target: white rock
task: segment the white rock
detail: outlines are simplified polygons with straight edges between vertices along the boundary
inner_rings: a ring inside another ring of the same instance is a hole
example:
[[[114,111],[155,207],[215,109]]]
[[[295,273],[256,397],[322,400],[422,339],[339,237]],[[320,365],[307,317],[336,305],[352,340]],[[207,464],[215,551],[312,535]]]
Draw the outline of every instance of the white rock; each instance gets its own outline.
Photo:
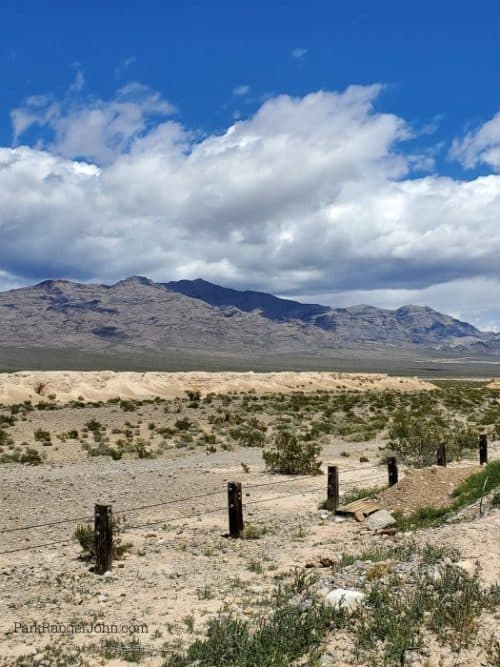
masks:
[[[328,510],[325,510],[323,509],[319,511],[319,518],[323,520],[325,520],[329,518],[331,514]]]
[[[381,530],[390,526],[394,525],[396,522],[394,518],[390,512],[386,510],[382,509],[370,515],[365,524],[369,528],[372,530]]]
[[[326,604],[332,607],[346,608],[351,611],[365,598],[364,593],[358,591],[339,588],[329,592],[326,597]]]
[[[474,561],[470,560],[461,560],[456,563],[457,567],[458,566],[468,574],[470,575],[474,574],[474,573],[476,569],[476,564]]]

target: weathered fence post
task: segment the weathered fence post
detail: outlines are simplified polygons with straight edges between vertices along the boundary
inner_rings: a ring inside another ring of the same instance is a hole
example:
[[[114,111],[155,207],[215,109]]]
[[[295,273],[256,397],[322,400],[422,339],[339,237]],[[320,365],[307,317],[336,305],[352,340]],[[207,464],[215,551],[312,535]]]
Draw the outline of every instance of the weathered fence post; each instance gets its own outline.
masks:
[[[95,573],[102,575],[112,567],[112,507],[107,505],[102,505],[96,504],[94,517],[95,521],[95,552],[96,556]]]
[[[390,457],[387,462],[388,474],[388,483],[390,487],[398,483],[398,469],[396,457]]]
[[[447,464],[446,447],[445,443],[439,443],[437,449],[436,455],[437,461],[437,465],[439,466],[446,467]]]
[[[482,433],[479,437],[479,451],[480,465],[487,464],[488,462],[488,448],[487,435]]]
[[[240,538],[244,528],[243,520],[242,497],[242,487],[240,482],[228,482],[228,501],[229,523],[229,529],[230,537],[235,538]]]
[[[326,508],[331,511],[335,511],[337,509],[339,502],[339,483],[338,466],[328,466],[327,479],[327,495]]]

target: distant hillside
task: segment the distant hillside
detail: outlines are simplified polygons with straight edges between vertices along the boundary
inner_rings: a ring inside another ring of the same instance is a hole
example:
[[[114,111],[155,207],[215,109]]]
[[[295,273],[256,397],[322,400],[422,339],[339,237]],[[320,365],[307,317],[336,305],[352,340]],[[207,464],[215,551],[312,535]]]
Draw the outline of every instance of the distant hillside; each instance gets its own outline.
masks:
[[[371,346],[375,348],[425,349],[496,353],[500,351],[500,336],[481,332],[471,325],[425,307],[407,306],[393,311],[364,306],[335,309],[317,304],[304,304],[259,292],[228,289],[202,280],[156,283],[146,278],[134,276],[111,285],[81,284],[63,280],[48,280],[34,286],[0,293],[0,347],[79,349],[92,352],[148,350],[157,354],[167,350],[234,353],[309,352]]]

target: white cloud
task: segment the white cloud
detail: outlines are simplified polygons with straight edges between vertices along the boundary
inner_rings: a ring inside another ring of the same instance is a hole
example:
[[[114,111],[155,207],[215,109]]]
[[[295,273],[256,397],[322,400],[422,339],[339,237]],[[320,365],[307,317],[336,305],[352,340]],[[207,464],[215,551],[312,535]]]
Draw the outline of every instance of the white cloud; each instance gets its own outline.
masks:
[[[496,171],[500,171],[500,113],[497,113],[494,117],[482,125],[478,129],[468,132],[463,138],[457,139],[453,142],[450,153],[451,157],[458,160],[467,168],[472,168],[476,167],[480,164],[485,164],[492,168]]]
[[[292,49],[291,54],[292,58],[299,60],[303,59],[307,53],[307,49],[299,47]]]
[[[35,123],[55,130],[54,140],[43,150],[31,147],[0,148],[0,284],[28,283],[48,276],[111,281],[139,272],[158,280],[198,277],[238,287],[261,289],[289,295],[315,295],[316,302],[353,303],[361,301],[396,306],[408,301],[433,305],[476,322],[500,321],[495,299],[500,279],[500,236],[496,233],[500,210],[500,176],[491,175],[463,182],[430,174],[417,179],[409,177],[418,157],[404,151],[404,141],[412,135],[402,118],[373,109],[381,86],[352,86],[340,93],[320,91],[297,99],[282,94],[266,101],[251,118],[237,121],[221,133],[202,137],[167,117],[172,107],[153,91],[136,85],[121,89],[112,101],[93,100],[77,108],[53,99],[33,98],[12,115],[18,134]],[[100,158],[94,163],[75,160],[81,154]]]
[[[84,87],[86,82],[85,81],[85,77],[82,70],[79,69],[77,72],[73,81],[69,88],[70,92],[77,92],[81,91]]]
[[[247,96],[250,91],[250,86],[246,84],[236,86],[233,90],[233,95],[236,96]]]
[[[145,86],[135,83],[129,84],[119,89],[112,100],[107,101],[97,98],[83,100],[72,96],[83,84],[78,77],[79,72],[75,81],[70,87],[68,96],[63,101],[58,101],[48,96],[42,97],[28,98],[22,107],[12,110],[11,115],[14,132],[14,143],[18,142],[26,130],[35,125],[49,130],[53,136],[52,140],[46,143],[46,147],[55,153],[68,158],[78,157],[99,162],[110,162],[130,146],[135,139],[141,136],[148,130],[151,119],[162,119],[173,113],[175,109],[158,94]]]
[[[129,56],[131,57],[124,58],[115,69],[115,78],[119,79],[132,65],[136,63],[137,60],[135,56]]]

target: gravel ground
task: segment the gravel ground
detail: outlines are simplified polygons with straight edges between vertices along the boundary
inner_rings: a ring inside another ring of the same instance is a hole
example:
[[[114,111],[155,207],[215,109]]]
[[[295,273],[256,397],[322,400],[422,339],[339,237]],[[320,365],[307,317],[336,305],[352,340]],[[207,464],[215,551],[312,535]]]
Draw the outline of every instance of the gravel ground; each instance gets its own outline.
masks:
[[[103,637],[93,633],[62,637],[56,633],[15,633],[15,622],[60,624],[74,622],[115,624],[121,629],[145,623],[148,631],[140,636],[142,643],[150,653],[142,663],[150,667],[161,665],[160,646],[190,641],[202,632],[207,620],[225,605],[245,617],[255,615],[280,577],[313,561],[338,559],[344,551],[355,553],[369,546],[374,537],[364,525],[347,520],[321,519],[317,508],[325,496],[326,475],[304,479],[293,479],[264,474],[260,449],[244,449],[211,454],[183,452],[182,458],[114,461],[100,457],[78,463],[46,464],[34,467],[9,464],[0,467],[2,509],[0,531],[29,524],[44,523],[66,517],[91,516],[95,501],[113,503],[114,511],[199,495],[200,498],[133,512],[125,515],[126,525],[154,524],[123,531],[123,540],[131,544],[131,549],[106,577],[97,577],[79,557],[80,549],[72,535],[75,523],[0,534],[0,550],[23,549],[0,556],[0,617],[1,665],[11,665],[17,655],[43,655],[43,646],[86,647],[97,652]],[[422,532],[438,543],[447,541],[463,548],[466,557],[482,561],[488,581],[498,577],[499,512],[480,522]],[[366,487],[386,480],[385,468],[372,468],[380,442],[351,445],[352,459],[341,457],[345,442],[325,446],[322,457],[325,462],[339,465],[343,482]],[[227,539],[226,482],[232,478],[243,481],[246,522],[264,531],[259,539],[236,541]],[[26,547],[64,539],[69,542],[32,550]],[[84,653],[90,665],[100,664],[97,654]],[[367,453],[371,462],[361,464],[354,454]],[[36,663],[47,666],[69,664],[55,660]],[[116,660],[105,663],[116,666],[129,663]],[[250,473],[244,473],[240,462],[248,464]],[[117,635],[126,644],[128,634]],[[271,486],[250,487],[271,482]],[[392,544],[392,537],[381,538]]]

